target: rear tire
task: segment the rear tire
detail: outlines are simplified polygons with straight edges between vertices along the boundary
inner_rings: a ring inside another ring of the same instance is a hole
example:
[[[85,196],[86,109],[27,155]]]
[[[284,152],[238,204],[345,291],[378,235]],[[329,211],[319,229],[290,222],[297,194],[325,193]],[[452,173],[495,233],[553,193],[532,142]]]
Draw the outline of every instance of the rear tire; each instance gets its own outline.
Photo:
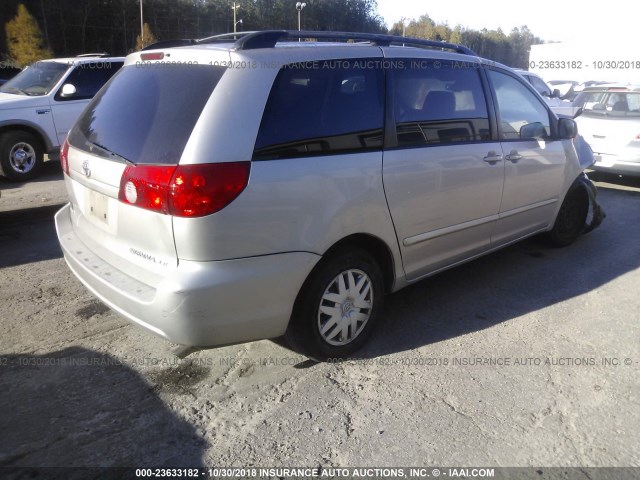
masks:
[[[552,245],[558,247],[564,247],[574,243],[584,228],[589,208],[589,202],[588,195],[582,188],[576,188],[568,192],[560,209],[553,227],[551,231],[547,233],[547,238]]]
[[[0,136],[0,162],[4,175],[11,181],[15,182],[28,181],[38,176],[43,165],[44,159],[44,152],[40,140],[31,133],[19,131],[11,131]]]
[[[340,251],[321,261],[302,287],[295,304],[291,320],[285,336],[288,343],[297,351],[317,361],[345,358],[361,348],[373,332],[383,305],[384,289],[382,273],[376,261],[368,252],[358,249],[351,249]]]

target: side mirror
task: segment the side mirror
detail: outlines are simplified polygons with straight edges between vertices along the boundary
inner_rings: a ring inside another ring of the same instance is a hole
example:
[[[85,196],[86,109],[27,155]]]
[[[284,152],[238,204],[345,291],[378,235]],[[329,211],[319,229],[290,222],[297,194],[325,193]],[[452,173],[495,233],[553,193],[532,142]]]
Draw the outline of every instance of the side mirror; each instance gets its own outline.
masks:
[[[66,98],[71,97],[75,95],[77,91],[75,86],[71,84],[64,84],[61,91],[61,97]]]
[[[567,140],[572,139],[576,137],[578,133],[578,128],[576,123],[573,119],[569,118],[560,118],[558,122],[558,133],[559,139]]]
[[[562,95],[559,89],[554,89],[552,93],[552,97],[557,98],[561,98]]]
[[[521,139],[538,139],[543,138],[547,136],[546,130],[544,126],[541,122],[534,122],[525,125],[521,128],[519,134]]]

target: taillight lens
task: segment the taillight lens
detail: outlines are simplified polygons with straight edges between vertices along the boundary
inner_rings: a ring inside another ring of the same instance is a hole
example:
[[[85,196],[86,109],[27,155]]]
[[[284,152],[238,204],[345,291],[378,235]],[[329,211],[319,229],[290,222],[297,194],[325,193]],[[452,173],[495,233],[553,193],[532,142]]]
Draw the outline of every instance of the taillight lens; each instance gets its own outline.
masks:
[[[193,217],[208,215],[224,208],[236,198],[244,190],[248,183],[250,168],[250,162],[233,162],[201,165],[187,165],[178,167],[173,177],[171,186],[172,204],[171,214],[176,216]]]
[[[250,169],[250,162],[231,162],[225,163],[173,166],[153,166],[147,165],[127,166],[121,178],[119,200],[125,203],[166,214],[182,217],[199,217],[212,214],[222,209],[238,197],[248,184]]]
[[[119,194],[119,200],[123,202],[142,208],[159,212],[165,214],[169,214],[170,183],[176,168],[175,166],[153,166],[144,165],[140,166],[127,166],[121,178]]]
[[[68,157],[69,145],[67,138],[66,137],[60,150],[60,161],[63,172],[68,175],[70,174],[69,169]]]

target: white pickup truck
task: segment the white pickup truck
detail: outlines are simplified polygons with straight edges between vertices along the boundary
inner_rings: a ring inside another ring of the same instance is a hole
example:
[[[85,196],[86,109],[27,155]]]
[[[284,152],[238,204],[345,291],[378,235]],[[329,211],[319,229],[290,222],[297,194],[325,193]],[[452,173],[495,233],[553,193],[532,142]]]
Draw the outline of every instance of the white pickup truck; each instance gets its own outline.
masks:
[[[90,100],[100,89],[123,65],[124,57],[107,57],[99,54],[68,58],[39,61],[28,67],[0,87],[0,172],[11,181],[25,181],[36,177],[42,167],[45,153],[52,159],[58,159],[59,147],[71,127]]]

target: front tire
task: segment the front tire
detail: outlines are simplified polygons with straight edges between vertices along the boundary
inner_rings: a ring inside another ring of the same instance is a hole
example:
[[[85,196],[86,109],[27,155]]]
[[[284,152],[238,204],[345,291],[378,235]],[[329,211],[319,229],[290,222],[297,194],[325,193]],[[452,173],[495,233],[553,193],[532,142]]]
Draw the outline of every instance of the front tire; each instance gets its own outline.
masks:
[[[44,159],[44,152],[41,142],[31,133],[19,131],[14,131],[3,134],[0,138],[0,161],[4,175],[11,181],[15,182],[28,181],[38,176],[43,165]]]
[[[345,358],[361,348],[374,330],[383,304],[384,288],[382,273],[376,261],[368,252],[358,249],[350,249],[338,252],[327,259],[323,259],[304,284],[296,301],[290,323],[285,336],[288,342],[295,350],[317,361],[326,361],[333,358]]]
[[[589,204],[588,194],[582,188],[575,188],[568,192],[558,214],[552,230],[547,234],[547,238],[552,245],[558,247],[564,247],[574,243],[584,228],[586,219],[588,214]]]

